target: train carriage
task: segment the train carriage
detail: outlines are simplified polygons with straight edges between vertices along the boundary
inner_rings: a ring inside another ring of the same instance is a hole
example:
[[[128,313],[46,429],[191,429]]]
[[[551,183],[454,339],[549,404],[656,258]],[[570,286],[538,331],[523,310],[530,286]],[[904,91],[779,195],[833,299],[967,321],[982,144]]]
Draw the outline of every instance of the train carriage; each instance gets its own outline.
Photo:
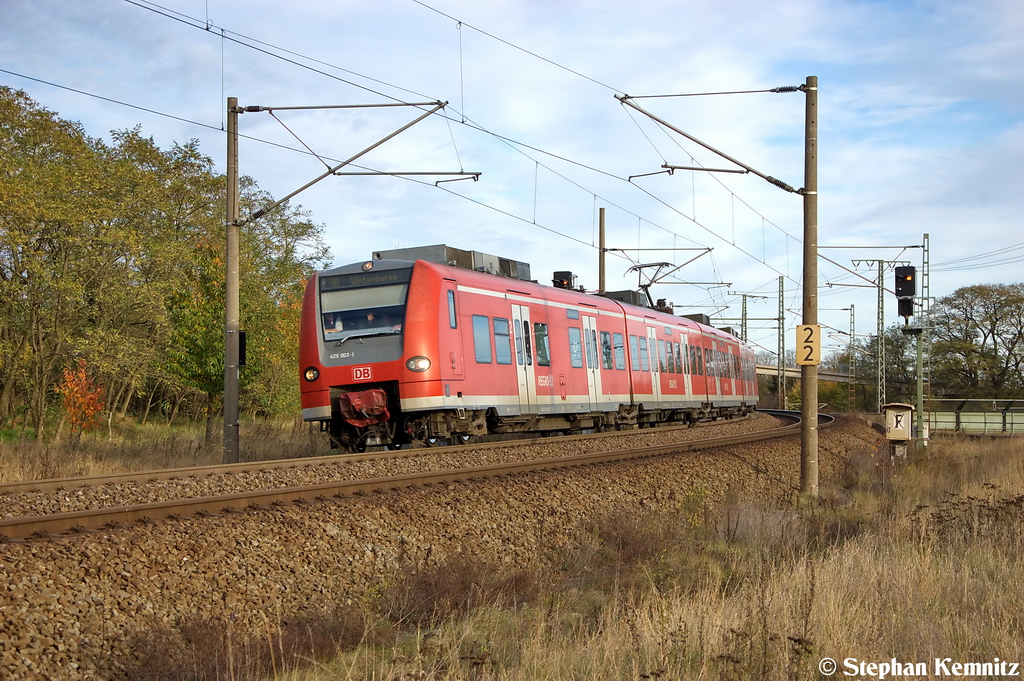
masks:
[[[306,288],[300,332],[300,360],[303,418],[319,422],[330,432],[332,446],[359,451],[368,446],[465,442],[474,436],[519,432],[541,433],[624,428],[733,416],[753,410],[757,399],[753,353],[733,336],[685,318],[599,296],[437,262],[383,257],[314,274]],[[429,247],[450,255],[456,249]]]

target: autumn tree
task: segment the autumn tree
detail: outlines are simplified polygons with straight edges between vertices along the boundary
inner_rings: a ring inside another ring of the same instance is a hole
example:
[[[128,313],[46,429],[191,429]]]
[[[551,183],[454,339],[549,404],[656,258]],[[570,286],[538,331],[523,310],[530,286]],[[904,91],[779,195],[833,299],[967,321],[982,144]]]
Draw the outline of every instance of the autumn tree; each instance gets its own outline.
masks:
[[[18,416],[42,438],[48,410],[53,410],[62,368],[81,358],[107,387],[107,419],[135,408],[146,414],[154,403],[191,404],[201,402],[208,421],[212,420],[223,387],[224,213],[225,180],[194,142],[161,150],[138,129],[112,132],[109,143],[88,137],[78,124],[64,121],[20,92],[0,87],[0,316],[0,424]],[[297,410],[295,321],[302,282],[327,259],[321,230],[301,208],[287,206],[242,228],[242,323],[250,335],[254,364],[243,373],[243,405],[252,412],[281,413]],[[271,201],[250,178],[243,178],[243,207],[253,211]]]
[[[63,370],[62,379],[56,388],[61,397],[65,414],[70,426],[72,442],[76,444],[80,441],[82,433],[96,427],[97,417],[104,410],[105,391],[95,378],[89,375],[86,360],[80,359],[75,369],[67,368]]]
[[[997,284],[962,287],[950,295],[939,299],[933,310],[933,377],[942,384],[946,393],[964,398],[1019,398],[1024,390],[1024,284]]]

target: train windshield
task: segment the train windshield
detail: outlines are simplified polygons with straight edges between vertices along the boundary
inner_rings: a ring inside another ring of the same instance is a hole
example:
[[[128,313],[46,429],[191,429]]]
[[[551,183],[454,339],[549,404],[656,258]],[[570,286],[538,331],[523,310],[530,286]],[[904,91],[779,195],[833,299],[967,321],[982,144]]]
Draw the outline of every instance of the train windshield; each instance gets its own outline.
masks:
[[[324,340],[341,342],[351,339],[385,335],[400,334],[403,326],[408,283],[328,291],[321,291],[320,296]]]

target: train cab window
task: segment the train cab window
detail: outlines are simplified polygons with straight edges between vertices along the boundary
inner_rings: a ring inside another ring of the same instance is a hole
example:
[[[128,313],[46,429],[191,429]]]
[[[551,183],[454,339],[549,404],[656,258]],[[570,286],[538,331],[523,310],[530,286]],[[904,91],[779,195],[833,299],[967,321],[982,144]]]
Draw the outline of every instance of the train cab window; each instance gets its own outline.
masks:
[[[583,368],[583,343],[580,329],[576,327],[569,327],[568,331],[569,337],[569,345],[571,366],[574,368]]]
[[[509,320],[502,318],[494,318],[493,323],[495,350],[495,359],[497,364],[502,365],[509,365],[512,363],[510,331]]]
[[[640,366],[638,338],[634,335],[629,335],[629,341],[632,370],[636,371],[640,371]]]
[[[343,342],[349,338],[364,338],[400,334],[404,320],[408,283],[402,283],[379,286],[365,286],[328,290],[322,282],[320,297],[324,340]]]
[[[550,366],[550,344],[548,334],[548,328],[547,324],[539,323],[534,323],[534,331],[536,354],[536,362],[538,366]]]
[[[600,335],[602,362],[603,368],[607,370],[613,369],[613,350],[610,333],[602,331]]]
[[[650,367],[648,351],[647,337],[639,337],[640,370],[645,371],[649,371]]]
[[[488,317],[480,315],[472,315],[472,324],[475,356],[476,362],[488,364],[492,363],[491,343],[490,332],[490,323]]]
[[[616,370],[626,370],[624,334],[616,333],[613,336],[614,346],[613,344]]]
[[[455,294],[454,290],[448,290],[447,292],[449,324],[451,329],[457,328],[457,319],[455,301]]]

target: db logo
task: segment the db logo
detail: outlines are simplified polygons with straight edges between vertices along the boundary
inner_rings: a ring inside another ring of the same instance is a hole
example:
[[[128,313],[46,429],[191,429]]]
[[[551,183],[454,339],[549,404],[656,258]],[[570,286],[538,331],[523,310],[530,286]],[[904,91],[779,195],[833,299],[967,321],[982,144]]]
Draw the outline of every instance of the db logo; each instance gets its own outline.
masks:
[[[368,381],[372,379],[372,368],[369,366],[353,367],[353,381]]]

